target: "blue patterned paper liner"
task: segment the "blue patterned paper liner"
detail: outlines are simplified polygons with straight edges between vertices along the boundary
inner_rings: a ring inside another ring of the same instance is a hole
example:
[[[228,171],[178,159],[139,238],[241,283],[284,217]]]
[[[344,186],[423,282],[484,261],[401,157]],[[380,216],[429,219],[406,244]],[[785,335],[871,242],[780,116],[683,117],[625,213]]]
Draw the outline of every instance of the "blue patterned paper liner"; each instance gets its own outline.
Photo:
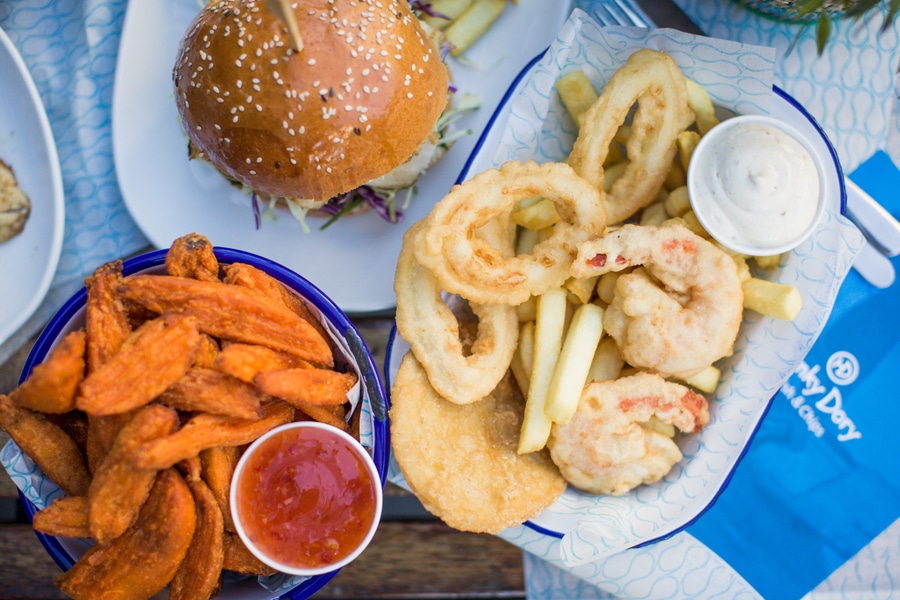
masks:
[[[597,89],[634,50],[649,46],[670,52],[684,72],[707,87],[718,108],[731,113],[786,114],[791,123],[812,140],[826,165],[834,167],[827,183],[828,209],[819,229],[775,270],[761,276],[794,285],[801,291],[805,307],[794,321],[778,321],[747,311],[733,356],[721,362],[723,380],[711,404],[711,421],[702,433],[678,439],[684,457],[660,483],[641,486],[625,496],[591,496],[569,488],[557,502],[527,523],[501,533],[501,537],[567,570],[592,564],[630,548],[664,539],[683,529],[706,509],[726,483],[769,405],[772,396],[808,351],[827,319],[841,283],[862,244],[862,234],[840,214],[845,202],[842,172],[828,140],[808,114],[787,95],[772,87],[773,50],[690,35],[675,31],[622,27],[601,28],[585,13],[576,9],[552,46],[527,71],[510,92],[509,103],[501,108],[460,180],[509,160],[563,161],[574,141],[576,130],[554,90],[555,81],[568,70],[583,69]],[[388,383],[408,345],[398,336],[391,345],[386,379]],[[389,480],[409,489],[395,461],[390,461]]]
[[[312,284],[277,264],[260,257],[223,248],[216,248],[216,255],[222,263],[241,261],[251,263],[296,288],[299,281],[307,296],[304,301],[328,332],[335,351],[335,365],[353,368],[359,377],[358,390],[351,390],[353,411],[360,410],[359,440],[372,454],[383,481],[386,477],[388,435],[385,420],[387,406],[382,404],[382,385],[377,370],[364,342],[347,317]],[[238,574],[226,573],[222,590],[216,597],[226,600],[256,598],[260,600],[281,597],[288,592],[293,599],[305,598],[318,590],[337,573],[333,572],[315,577],[301,577],[280,573],[255,580]],[[29,514],[44,508],[65,494],[11,439],[0,451],[0,462],[18,489]],[[44,355],[70,331],[83,325],[85,292],[83,288],[61,310],[48,325],[26,362],[25,371],[42,360]],[[93,543],[88,540],[56,537],[37,534],[56,562],[63,568],[69,568]],[[126,275],[138,272],[159,272],[166,253],[165,248],[125,262],[123,268]],[[381,433],[382,443],[376,443],[376,430]],[[55,332],[55,339],[43,338]]]

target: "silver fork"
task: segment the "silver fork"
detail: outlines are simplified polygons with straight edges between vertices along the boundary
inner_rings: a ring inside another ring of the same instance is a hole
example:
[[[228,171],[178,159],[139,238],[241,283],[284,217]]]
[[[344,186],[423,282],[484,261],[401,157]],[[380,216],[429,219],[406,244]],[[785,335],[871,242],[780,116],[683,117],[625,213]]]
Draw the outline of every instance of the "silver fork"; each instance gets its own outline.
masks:
[[[847,202],[847,210],[846,215],[863,233],[866,243],[854,263],[854,268],[871,284],[880,288],[886,288],[893,284],[895,277],[895,271],[889,257],[900,255],[900,223],[870,196],[850,180],[846,178]],[[604,0],[596,3],[592,10],[592,16],[602,25],[626,25],[650,28],[657,27],[652,19],[632,0]]]

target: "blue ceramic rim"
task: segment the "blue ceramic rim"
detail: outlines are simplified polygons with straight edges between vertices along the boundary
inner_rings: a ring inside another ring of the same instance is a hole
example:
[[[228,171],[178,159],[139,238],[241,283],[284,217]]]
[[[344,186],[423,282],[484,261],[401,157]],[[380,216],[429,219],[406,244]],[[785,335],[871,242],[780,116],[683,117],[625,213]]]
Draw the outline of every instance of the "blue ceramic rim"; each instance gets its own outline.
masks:
[[[374,436],[383,442],[376,444],[372,454],[383,488],[386,483],[390,443],[387,415],[390,404],[372,355],[358,331],[343,311],[315,285],[297,273],[267,258],[249,252],[223,247],[214,247],[214,253],[221,264],[245,262],[257,267],[280,280],[308,300],[345,336],[358,363],[371,401],[374,418]],[[40,335],[26,359],[19,383],[25,380],[35,366],[40,363],[50,350],[59,335],[86,303],[87,292],[84,287],[71,297],[51,319]],[[155,267],[163,266],[168,249],[160,249],[123,261],[123,275],[127,276]],[[308,598],[332,579],[341,569],[308,578],[281,597],[296,600]],[[70,569],[75,562],[56,537],[34,532],[51,557],[64,570]],[[37,510],[35,505],[19,491],[19,497],[30,522]]]
[[[711,508],[728,485],[737,467],[747,452],[774,400],[774,396],[768,400],[738,456],[727,473],[722,483],[708,504],[686,523],[661,536],[636,544],[632,548],[647,546],[667,539],[689,527]],[[547,49],[533,58],[519,73],[509,87],[486,125],[456,180],[456,184],[464,183],[476,158],[496,121],[504,110],[522,80],[546,54]],[[838,177],[838,186],[840,194],[839,211],[842,215],[846,213],[847,195],[842,166],[838,158],[836,150],[825,132],[814,117],[798,102],[789,94],[774,84],[773,93],[784,100],[805,117],[821,137],[827,148]],[[395,325],[389,335],[383,373],[386,397],[390,400],[391,378],[390,372],[391,356],[398,333]],[[529,520],[523,524],[538,533],[559,539],[563,538],[564,534],[538,525]]]

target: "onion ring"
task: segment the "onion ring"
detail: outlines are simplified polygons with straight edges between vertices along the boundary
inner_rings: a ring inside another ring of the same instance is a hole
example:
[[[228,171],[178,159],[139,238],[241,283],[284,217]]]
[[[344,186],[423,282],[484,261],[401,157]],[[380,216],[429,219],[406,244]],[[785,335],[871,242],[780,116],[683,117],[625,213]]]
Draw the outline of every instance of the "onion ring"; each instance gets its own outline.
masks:
[[[609,223],[619,223],[652,202],[663,183],[675,157],[677,135],[693,123],[694,117],[689,107],[686,79],[675,61],[666,53],[648,49],[642,49],[633,53],[608,81],[599,97],[587,112],[568,162],[577,173],[599,188],[603,188],[603,164],[618,128],[626,119],[634,103],[638,102],[638,108],[633,117],[631,134],[626,145],[628,164],[623,175],[612,186],[604,201]]]
[[[394,286],[397,297],[396,323],[398,331],[411,346],[413,352],[423,367],[434,390],[448,401],[458,404],[467,404],[477,401],[491,393],[506,374],[518,341],[518,321],[514,306],[494,304],[470,304],[472,310],[478,318],[478,334],[469,353],[464,354],[457,318],[442,299],[438,282],[430,272],[416,261],[413,248],[417,243],[422,224],[418,222],[405,233],[398,261]]]
[[[531,161],[525,163],[507,162],[498,169],[490,169],[453,188],[431,211],[420,234],[422,243],[416,245],[416,258],[424,266],[431,270],[444,290],[461,295],[474,303],[518,305],[535,295],[564,284],[580,243],[603,234],[606,224],[602,192],[577,175],[568,165],[561,163],[537,164]],[[494,235],[487,239],[477,233],[481,227],[498,218],[508,218],[518,200],[540,195],[553,202],[562,220],[554,225],[552,234],[535,246],[532,254],[515,256],[511,240]]]

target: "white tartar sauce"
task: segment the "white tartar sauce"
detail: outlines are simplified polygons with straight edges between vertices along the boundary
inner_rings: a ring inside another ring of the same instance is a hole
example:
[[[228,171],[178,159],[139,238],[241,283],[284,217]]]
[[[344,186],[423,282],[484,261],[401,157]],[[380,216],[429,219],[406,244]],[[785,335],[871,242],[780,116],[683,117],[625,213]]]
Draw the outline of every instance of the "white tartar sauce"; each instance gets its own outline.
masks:
[[[740,251],[746,248],[772,249],[774,254],[795,242],[800,242],[816,218],[820,195],[820,178],[817,166],[809,151],[791,135],[778,127],[765,123],[750,121],[723,128],[722,135],[714,135],[714,130],[706,134],[712,137],[701,151],[691,157],[691,201],[695,206],[695,212],[712,235],[722,243]]]

